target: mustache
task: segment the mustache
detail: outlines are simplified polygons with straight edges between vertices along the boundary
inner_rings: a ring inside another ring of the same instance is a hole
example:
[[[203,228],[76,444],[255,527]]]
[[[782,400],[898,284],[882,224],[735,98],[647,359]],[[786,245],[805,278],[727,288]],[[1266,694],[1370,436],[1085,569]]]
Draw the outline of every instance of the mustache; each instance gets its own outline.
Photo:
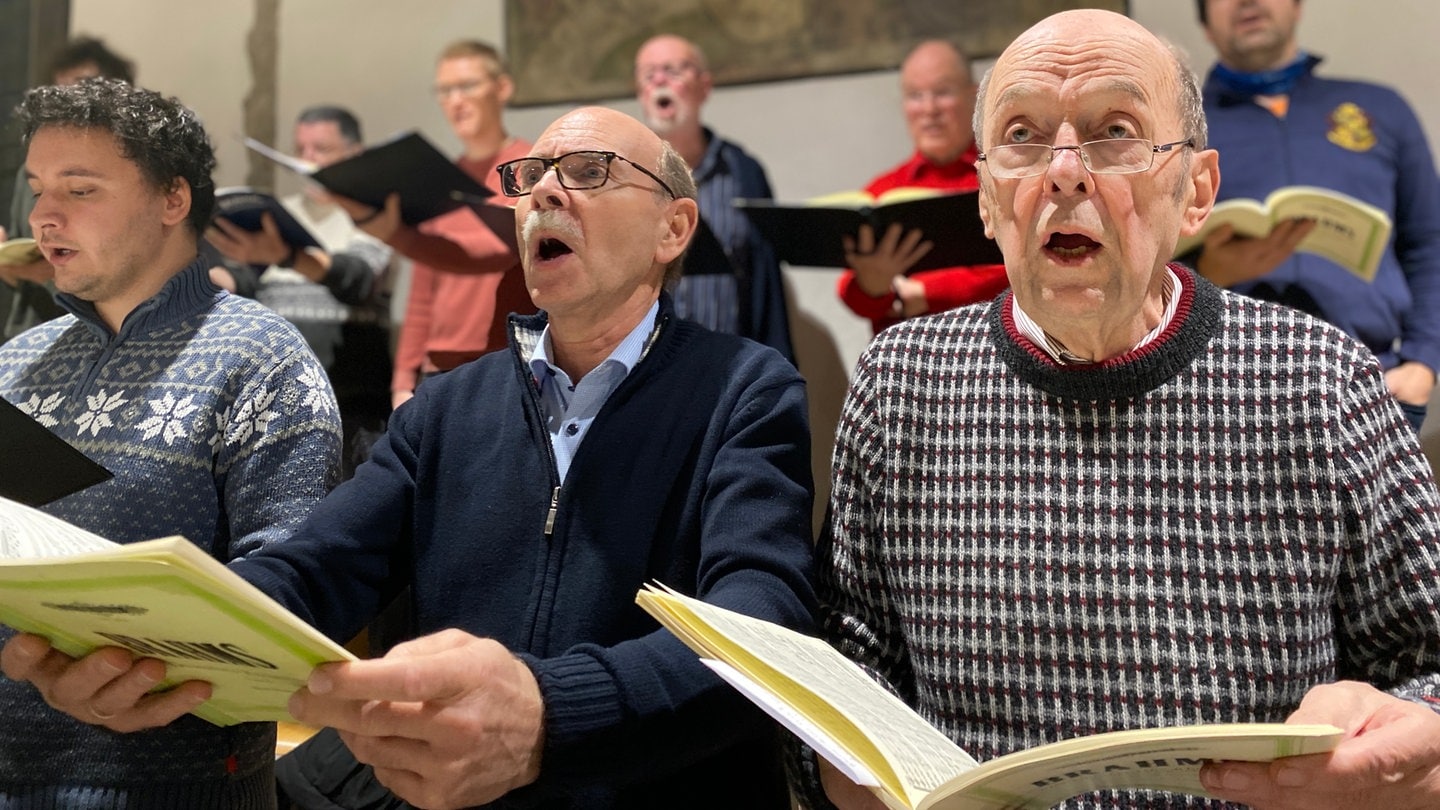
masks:
[[[551,232],[553,236],[567,242],[580,239],[582,235],[578,225],[572,217],[559,210],[530,210],[523,221],[521,233],[522,242],[529,244],[537,230],[545,230]]]

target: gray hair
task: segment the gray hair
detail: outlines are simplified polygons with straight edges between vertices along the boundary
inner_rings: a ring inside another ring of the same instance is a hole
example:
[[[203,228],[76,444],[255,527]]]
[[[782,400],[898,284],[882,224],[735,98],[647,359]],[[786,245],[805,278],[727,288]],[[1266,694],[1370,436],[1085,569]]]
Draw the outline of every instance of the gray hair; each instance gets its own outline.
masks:
[[[659,176],[675,195],[676,199],[683,198],[697,200],[698,190],[689,166],[669,142],[662,140],[662,149],[659,161]],[[663,280],[663,286],[668,289],[673,289],[678,282],[683,272],[684,260],[689,248],[666,265]],[[666,192],[657,189],[657,194],[663,197]]]

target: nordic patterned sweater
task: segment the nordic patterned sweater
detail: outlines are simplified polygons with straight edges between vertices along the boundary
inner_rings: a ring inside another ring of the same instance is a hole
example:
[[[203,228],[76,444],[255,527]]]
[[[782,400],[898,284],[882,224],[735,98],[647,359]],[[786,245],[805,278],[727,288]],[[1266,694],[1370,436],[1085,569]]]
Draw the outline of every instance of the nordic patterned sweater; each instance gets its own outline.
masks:
[[[818,553],[822,627],[830,639],[980,761],[1059,739],[1121,729],[1206,722],[1283,721],[1311,686],[1340,679],[1361,679],[1405,698],[1433,700],[1440,675],[1440,503],[1429,467],[1387,390],[1372,354],[1337,329],[1295,311],[1224,292],[1178,267],[1183,289],[1176,319],[1156,341],[1135,352],[1094,366],[1059,366],[1015,331],[1010,297],[895,326],[878,336],[862,357],[842,414],[834,460],[833,541]],[[1195,797],[1098,794],[1074,800],[1070,807],[1217,806]]]
[[[224,561],[284,539],[336,481],[340,440],[337,409],[324,372],[292,325],[257,303],[225,293],[209,282],[205,262],[195,261],[170,280],[158,295],[138,306],[114,335],[96,316],[92,305],[61,294],[60,303],[72,313],[28,330],[0,348],[0,393],[115,474],[114,478],[51,503],[45,511],[121,544],[180,533]],[[189,715],[163,729],[123,735],[76,721],[47,707],[32,685],[0,681],[0,808],[273,808],[274,724],[251,723],[221,729]]]

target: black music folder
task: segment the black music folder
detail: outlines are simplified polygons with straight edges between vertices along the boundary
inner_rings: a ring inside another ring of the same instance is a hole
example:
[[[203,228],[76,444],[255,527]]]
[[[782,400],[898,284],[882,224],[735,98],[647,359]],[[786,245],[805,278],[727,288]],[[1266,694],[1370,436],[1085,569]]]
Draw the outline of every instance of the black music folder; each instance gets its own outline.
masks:
[[[319,169],[251,138],[244,141],[247,146],[277,163],[314,181],[333,193],[373,207],[382,207],[390,193],[400,194],[402,220],[407,224],[414,225],[474,202],[493,196],[494,192],[473,178],[416,131],[410,131],[366,149],[359,154]]]
[[[40,506],[114,477],[111,472],[50,431],[36,420],[5,399],[0,398],[0,461],[0,496],[31,506]]]
[[[849,192],[817,198],[805,203],[783,203],[762,199],[736,199],[733,204],[746,214],[774,248],[779,259],[797,267],[846,267],[842,237],[855,235],[862,224],[871,224],[879,240],[892,223],[899,222],[907,229],[918,228],[934,246],[909,272],[960,266],[1004,263],[996,242],[986,237],[979,212],[977,191],[945,193],[928,190],[901,188],[886,193],[877,200],[862,192]]]

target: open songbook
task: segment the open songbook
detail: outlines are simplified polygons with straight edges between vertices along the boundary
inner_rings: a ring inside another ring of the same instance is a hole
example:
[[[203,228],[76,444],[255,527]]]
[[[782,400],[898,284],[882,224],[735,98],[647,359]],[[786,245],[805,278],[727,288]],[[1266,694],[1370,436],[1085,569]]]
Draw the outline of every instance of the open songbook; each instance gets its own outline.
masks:
[[[48,638],[57,649],[76,657],[102,646],[118,646],[166,662],[167,678],[157,689],[165,689],[187,680],[204,680],[213,684],[213,696],[191,713],[218,725],[289,718],[287,701],[319,663],[353,660],[353,656],[181,536],[119,545],[57,518],[0,497],[0,623]]]
[[[888,806],[902,810],[957,810],[961,808],[1001,808],[1043,810],[1075,795],[1102,789],[1143,789],[1205,795],[1197,773],[1210,760],[1270,761],[1281,757],[1330,751],[1340,742],[1341,729],[1326,725],[1218,724],[1121,731],[1069,739],[1014,753],[980,764],[857,666],[822,640],[649,585],[637,594],[637,602],[724,678],[857,783],[869,786]]]
[[[1247,198],[1232,198],[1216,204],[1198,234],[1181,240],[1175,252],[1177,257],[1200,247],[1209,234],[1223,225],[1230,225],[1238,237],[1264,237],[1280,222],[1295,219],[1313,220],[1316,227],[1296,246],[1296,251],[1310,253],[1329,259],[1365,281],[1373,281],[1381,259],[1388,247],[1392,228],[1391,220],[1385,211],[1348,195],[1329,189],[1311,186],[1285,186],[1269,194],[1263,202]]]

